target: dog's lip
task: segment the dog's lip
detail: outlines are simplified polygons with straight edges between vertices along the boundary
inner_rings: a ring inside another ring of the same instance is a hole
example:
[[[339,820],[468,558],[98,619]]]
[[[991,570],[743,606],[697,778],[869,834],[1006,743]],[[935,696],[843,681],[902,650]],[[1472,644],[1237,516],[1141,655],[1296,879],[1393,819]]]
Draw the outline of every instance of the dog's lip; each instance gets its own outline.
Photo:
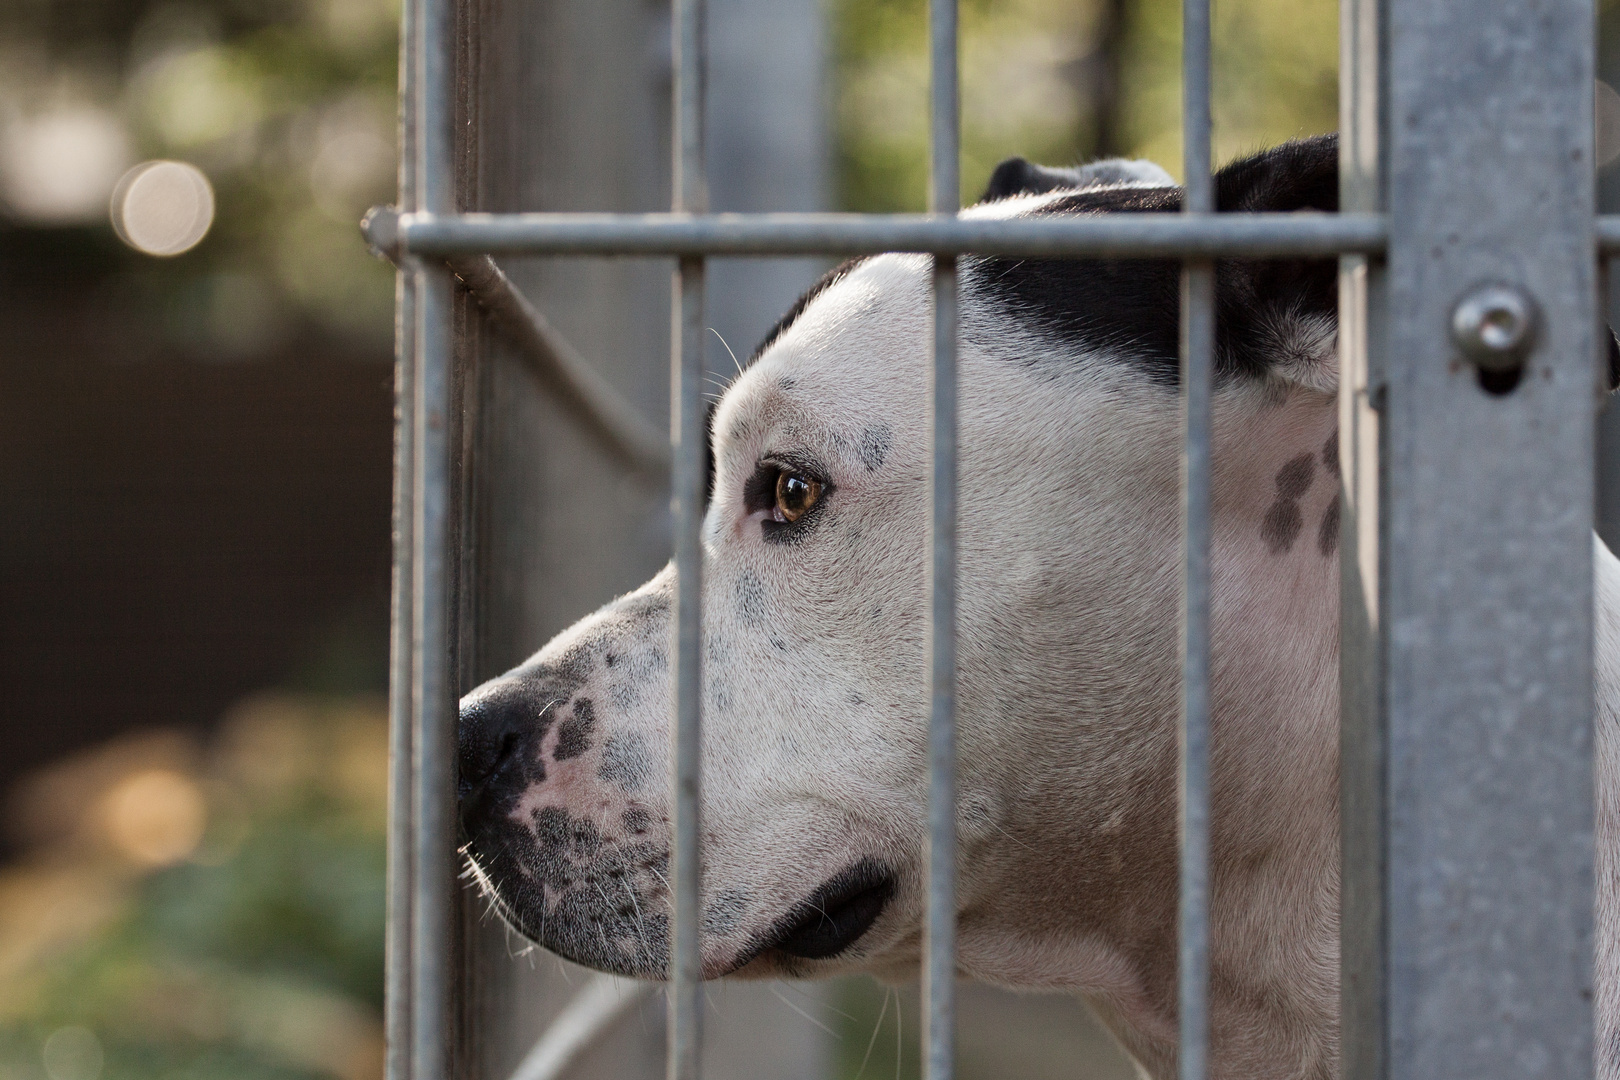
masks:
[[[843,953],[870,929],[894,895],[896,884],[895,874],[882,862],[869,858],[857,861],[827,879],[754,941],[736,966],[740,966],[767,951],[774,950],[799,959],[828,959]]]

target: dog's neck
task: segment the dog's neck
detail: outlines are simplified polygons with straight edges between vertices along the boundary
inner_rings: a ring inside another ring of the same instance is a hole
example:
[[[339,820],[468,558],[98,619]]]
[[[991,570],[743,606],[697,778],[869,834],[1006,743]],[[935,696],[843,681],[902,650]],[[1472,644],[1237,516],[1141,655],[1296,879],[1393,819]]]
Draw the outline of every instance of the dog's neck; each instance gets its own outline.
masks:
[[[1337,943],[1338,486],[1335,400],[1320,391],[1233,391],[1221,394],[1216,415],[1212,587],[1213,786],[1212,1024],[1222,1034],[1212,1063],[1218,1076],[1329,1075],[1336,1063]],[[1160,1076],[1173,1070],[1176,1023],[1176,773],[1179,510],[1173,495],[1177,426],[1171,413],[1161,439],[1144,442],[1142,487],[1158,493],[1133,558],[1156,564],[1130,576],[1151,583],[1152,594],[1135,598],[1136,618],[1113,623],[1116,681],[1094,667],[1065,692],[1084,703],[1084,718],[1053,721],[1060,734],[1020,782],[1028,797],[1010,801],[1004,825],[1013,840],[1050,853],[1053,875],[1029,874],[1027,861],[1008,858],[992,903],[964,910],[964,968],[1000,984],[1083,992],[1144,1066]],[[1056,804],[1071,810],[1063,822],[1041,815]],[[1023,913],[1017,926],[1000,924],[1008,910]],[[1071,792],[1070,799],[1040,797],[1046,788]],[[1298,912],[1279,912],[1279,903],[1302,905]],[[1059,611],[1068,626],[1085,623]]]
[[[1333,397],[1310,389],[1267,395],[1251,390],[1225,395],[1217,405],[1215,511],[1212,562],[1214,785],[1211,988],[1212,1076],[1254,1078],[1332,1077],[1338,1061],[1338,663],[1339,637],[1337,420]],[[1145,573],[1155,584],[1160,621],[1115,627],[1135,642],[1133,686],[1120,692],[1114,724],[1093,693],[1087,723],[1070,723],[1025,783],[1032,816],[1004,818],[1005,834],[1049,854],[1057,874],[1003,874],[996,904],[965,910],[963,921],[997,925],[963,953],[964,969],[992,982],[1083,993],[1134,1056],[1155,1076],[1172,1076],[1175,1068],[1176,842],[1176,574]],[[1620,791],[1606,779],[1620,774],[1620,562],[1599,542],[1595,549],[1598,794],[1598,1046],[1620,1046],[1620,911]],[[1033,815],[1061,800],[1038,797],[1041,787],[1074,787],[1063,775],[1092,762],[1105,771],[1129,760],[1143,767],[1082,789],[1110,792],[1061,823]],[[1126,727],[1151,750],[1111,757]],[[1160,510],[1152,529],[1173,531],[1180,523],[1175,507]],[[1175,547],[1144,545],[1143,559],[1176,558]],[[1143,468],[1162,473],[1165,455],[1148,449]],[[1600,1076],[1620,1077],[1617,1063],[1600,1054]],[[996,922],[1008,909],[1024,914],[1016,927]]]

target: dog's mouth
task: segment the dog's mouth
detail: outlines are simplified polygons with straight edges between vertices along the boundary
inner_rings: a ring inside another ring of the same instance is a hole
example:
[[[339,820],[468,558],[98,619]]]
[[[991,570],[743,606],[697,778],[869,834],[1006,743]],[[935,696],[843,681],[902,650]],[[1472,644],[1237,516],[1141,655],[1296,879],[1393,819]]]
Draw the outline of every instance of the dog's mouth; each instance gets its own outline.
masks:
[[[868,859],[852,865],[826,881],[776,923],[757,952],[773,949],[801,959],[827,959],[842,953],[866,933],[877,919],[895,892],[894,874],[880,862]]]

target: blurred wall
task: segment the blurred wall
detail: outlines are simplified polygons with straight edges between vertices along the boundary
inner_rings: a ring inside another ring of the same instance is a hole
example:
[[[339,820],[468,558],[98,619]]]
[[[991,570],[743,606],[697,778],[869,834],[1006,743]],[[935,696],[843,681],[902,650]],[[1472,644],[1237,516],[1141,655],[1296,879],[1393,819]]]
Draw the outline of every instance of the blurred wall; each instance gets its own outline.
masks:
[[[385,349],[306,335],[248,359],[219,360],[152,334],[118,283],[143,257],[124,251],[108,233],[79,229],[0,229],[0,599],[0,799],[18,777],[52,759],[132,728],[211,725],[237,698],[266,686],[301,682],[319,689],[352,690],[381,687],[388,579],[391,376]],[[12,848],[1,829],[0,859]]]

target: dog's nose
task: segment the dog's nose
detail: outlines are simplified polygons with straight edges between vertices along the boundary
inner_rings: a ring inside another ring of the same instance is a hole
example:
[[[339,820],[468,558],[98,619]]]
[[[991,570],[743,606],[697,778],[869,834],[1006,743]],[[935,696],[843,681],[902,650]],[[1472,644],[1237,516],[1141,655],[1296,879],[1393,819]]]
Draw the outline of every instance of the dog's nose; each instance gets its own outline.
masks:
[[[534,696],[521,684],[513,683],[476,691],[466,699],[460,710],[458,733],[458,800],[463,827],[471,834],[476,833],[478,823],[500,798],[539,778],[528,775],[541,766],[532,748],[540,732],[539,712]]]

